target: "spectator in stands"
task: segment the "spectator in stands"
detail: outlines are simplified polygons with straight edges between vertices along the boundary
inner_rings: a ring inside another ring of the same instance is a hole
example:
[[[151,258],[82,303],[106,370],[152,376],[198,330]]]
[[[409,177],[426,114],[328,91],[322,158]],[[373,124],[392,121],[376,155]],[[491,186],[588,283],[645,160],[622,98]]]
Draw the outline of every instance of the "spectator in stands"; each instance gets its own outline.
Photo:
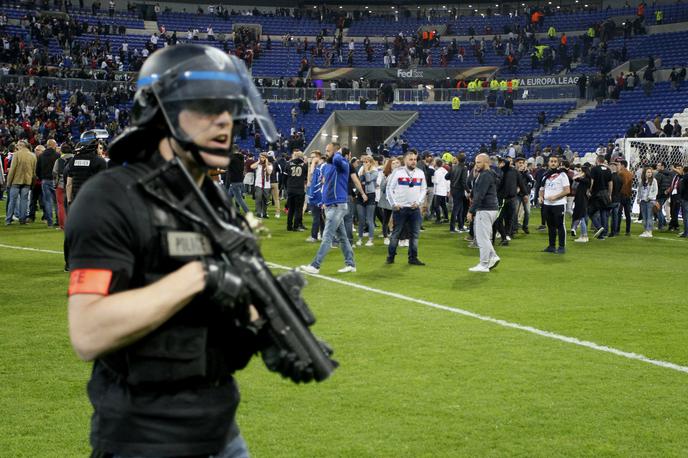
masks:
[[[672,131],[673,137],[681,137],[682,133],[682,126],[679,124],[678,119],[674,119],[674,122]]]
[[[644,227],[644,232],[640,234],[640,237],[652,237],[653,223],[653,209],[657,203],[656,201],[658,190],[657,180],[655,179],[653,170],[650,168],[643,168],[641,183],[638,189],[637,197],[637,201],[639,205]]]

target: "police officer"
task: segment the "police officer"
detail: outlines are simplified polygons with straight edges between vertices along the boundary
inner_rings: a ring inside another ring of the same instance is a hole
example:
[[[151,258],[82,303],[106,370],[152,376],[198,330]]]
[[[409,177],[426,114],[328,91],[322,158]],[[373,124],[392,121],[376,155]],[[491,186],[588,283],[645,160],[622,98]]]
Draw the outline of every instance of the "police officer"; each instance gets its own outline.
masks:
[[[83,133],[75,150],[75,155],[67,165],[66,196],[68,205],[71,205],[85,182],[94,175],[106,169],[107,165],[106,161],[102,158],[103,146],[102,141],[107,139],[107,133],[95,130],[90,130]]]
[[[117,164],[89,180],[82,188],[70,212],[66,233],[71,271],[69,290],[69,328],[72,345],[80,358],[94,362],[87,393],[94,408],[90,438],[94,456],[120,457],[247,456],[246,447],[234,419],[240,396],[231,373],[244,367],[258,346],[256,338],[237,321],[256,322],[255,309],[230,294],[212,265],[221,253],[204,232],[204,226],[154,196],[173,194],[177,181],[164,174],[152,182],[146,180],[170,170],[166,165],[182,163],[176,170],[184,170],[217,212],[229,225],[238,221],[225,193],[206,176],[207,168],[227,168],[235,121],[248,118],[255,119],[270,142],[278,137],[266,108],[241,61],[212,47],[196,45],[176,45],[156,51],[146,60],[140,72],[132,112],[132,125],[108,147],[112,163]]]

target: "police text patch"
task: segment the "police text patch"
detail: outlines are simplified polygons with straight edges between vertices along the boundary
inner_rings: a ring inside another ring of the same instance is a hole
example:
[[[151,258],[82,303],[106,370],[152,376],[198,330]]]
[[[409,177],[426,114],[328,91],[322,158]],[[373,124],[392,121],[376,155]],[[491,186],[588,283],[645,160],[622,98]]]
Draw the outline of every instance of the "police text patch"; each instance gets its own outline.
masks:
[[[173,257],[180,257],[201,256],[213,254],[212,247],[208,238],[202,234],[194,232],[170,231],[167,235],[168,254]]]

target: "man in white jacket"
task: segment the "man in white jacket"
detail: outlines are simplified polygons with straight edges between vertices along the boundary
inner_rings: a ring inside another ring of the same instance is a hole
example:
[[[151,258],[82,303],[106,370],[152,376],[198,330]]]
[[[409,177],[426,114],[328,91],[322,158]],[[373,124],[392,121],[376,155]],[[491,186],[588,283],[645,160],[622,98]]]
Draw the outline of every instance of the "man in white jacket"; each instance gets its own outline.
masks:
[[[410,236],[409,241],[408,264],[421,266],[426,265],[418,259],[418,242],[422,218],[420,207],[424,201],[427,190],[427,185],[424,171],[416,168],[417,156],[416,151],[408,151],[404,156],[404,166],[394,170],[387,180],[386,196],[393,209],[393,216],[394,228],[390,238],[390,242],[388,250],[387,264],[394,264],[400,234],[406,225]]]

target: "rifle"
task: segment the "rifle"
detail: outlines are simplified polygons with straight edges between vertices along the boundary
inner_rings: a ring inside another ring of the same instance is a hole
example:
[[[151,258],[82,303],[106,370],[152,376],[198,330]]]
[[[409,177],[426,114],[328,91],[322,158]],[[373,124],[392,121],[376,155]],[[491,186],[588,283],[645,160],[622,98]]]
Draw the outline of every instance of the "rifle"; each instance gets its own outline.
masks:
[[[301,291],[305,284],[303,276],[294,270],[275,277],[267,266],[258,246],[257,239],[246,219],[237,213],[233,206],[225,204],[221,210],[229,213],[230,219],[238,224],[229,224],[213,206],[195,183],[193,179],[179,159],[175,158],[138,181],[143,190],[157,201],[190,221],[203,227],[207,236],[221,249],[220,261],[230,268],[241,290],[247,293],[246,304],[253,304],[258,311],[261,319],[253,325],[266,334],[271,344],[269,355],[263,350],[263,358],[270,370],[284,372],[280,369],[288,365],[299,374],[296,378],[291,376],[294,381],[325,380],[339,364],[330,357],[332,351],[325,343],[318,340],[309,329],[315,322],[315,318],[301,296]],[[226,195],[218,186],[213,185],[219,199],[226,204]]]

